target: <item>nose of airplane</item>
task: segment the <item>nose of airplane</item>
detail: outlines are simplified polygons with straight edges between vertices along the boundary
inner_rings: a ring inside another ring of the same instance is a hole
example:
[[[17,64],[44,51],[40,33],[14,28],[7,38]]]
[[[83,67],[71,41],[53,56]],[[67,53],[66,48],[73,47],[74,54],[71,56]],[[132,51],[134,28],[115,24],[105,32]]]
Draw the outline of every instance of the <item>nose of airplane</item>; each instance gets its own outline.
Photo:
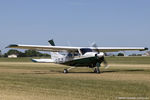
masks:
[[[95,54],[96,58],[97,56],[98,62],[102,63],[101,62],[105,63],[104,64],[106,69],[110,67],[109,66],[104,56],[106,55],[102,52],[100,53]]]
[[[105,55],[103,54],[105,53],[101,52],[97,54],[95,54],[99,57],[103,57]]]

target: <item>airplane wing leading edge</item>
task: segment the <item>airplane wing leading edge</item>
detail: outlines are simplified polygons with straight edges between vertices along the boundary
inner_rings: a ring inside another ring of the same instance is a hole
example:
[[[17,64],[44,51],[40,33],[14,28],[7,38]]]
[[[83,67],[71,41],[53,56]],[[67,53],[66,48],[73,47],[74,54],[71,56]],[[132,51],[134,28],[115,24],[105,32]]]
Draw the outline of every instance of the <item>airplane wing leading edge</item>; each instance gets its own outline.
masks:
[[[143,51],[148,50],[148,48],[142,47],[98,47],[98,50],[101,52],[112,52],[125,51]]]
[[[76,47],[72,47],[60,46],[48,46],[34,45],[21,45],[17,44],[19,45],[13,44],[11,45],[10,45],[7,47],[5,48],[13,48],[24,49],[28,49],[42,51],[53,51],[51,52],[65,51],[65,50],[68,51],[76,51],[80,48]]]
[[[148,48],[142,47],[96,47],[98,48],[90,47],[74,47],[60,46],[49,46],[35,45],[21,45],[17,44],[19,45],[15,44],[11,44],[13,45],[9,45],[9,46],[5,48],[13,48],[24,49],[28,49],[42,51],[46,51],[57,52],[62,51],[75,52],[79,50],[77,49],[85,48],[89,48],[93,50],[99,50],[101,52],[111,52],[126,51],[143,51],[148,50]]]

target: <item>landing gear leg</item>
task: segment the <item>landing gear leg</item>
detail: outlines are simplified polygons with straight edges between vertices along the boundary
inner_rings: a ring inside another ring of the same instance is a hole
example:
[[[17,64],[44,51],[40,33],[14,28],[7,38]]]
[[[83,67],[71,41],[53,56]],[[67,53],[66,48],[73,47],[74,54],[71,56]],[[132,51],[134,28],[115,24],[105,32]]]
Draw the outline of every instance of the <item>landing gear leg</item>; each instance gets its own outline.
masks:
[[[64,69],[64,73],[68,73],[69,71],[70,70],[76,67],[71,67],[67,69]]]
[[[94,69],[94,73],[98,73],[99,75],[100,71],[100,63],[96,63],[96,68]]]

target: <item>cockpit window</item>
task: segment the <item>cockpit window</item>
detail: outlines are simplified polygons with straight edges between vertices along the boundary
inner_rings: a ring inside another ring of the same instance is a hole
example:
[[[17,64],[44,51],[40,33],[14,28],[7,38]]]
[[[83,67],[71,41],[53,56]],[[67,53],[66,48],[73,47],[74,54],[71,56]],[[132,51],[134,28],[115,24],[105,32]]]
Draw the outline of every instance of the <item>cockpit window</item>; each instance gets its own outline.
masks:
[[[69,57],[71,57],[74,56],[70,53],[69,52],[67,56]]]
[[[82,54],[84,55],[86,52],[92,52],[92,49],[87,48],[84,48],[80,49]]]

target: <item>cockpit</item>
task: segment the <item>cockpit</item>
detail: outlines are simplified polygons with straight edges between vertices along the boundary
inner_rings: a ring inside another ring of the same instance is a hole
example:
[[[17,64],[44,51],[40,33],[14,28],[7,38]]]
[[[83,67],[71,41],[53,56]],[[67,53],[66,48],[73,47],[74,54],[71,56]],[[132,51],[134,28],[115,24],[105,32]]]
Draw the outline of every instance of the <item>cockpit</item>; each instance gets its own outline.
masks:
[[[83,55],[88,52],[92,52],[92,49],[88,48],[81,48],[80,50],[82,54]]]
[[[71,53],[72,52],[68,53],[67,52],[66,56],[72,58],[70,57],[80,56],[79,52],[75,52]]]

